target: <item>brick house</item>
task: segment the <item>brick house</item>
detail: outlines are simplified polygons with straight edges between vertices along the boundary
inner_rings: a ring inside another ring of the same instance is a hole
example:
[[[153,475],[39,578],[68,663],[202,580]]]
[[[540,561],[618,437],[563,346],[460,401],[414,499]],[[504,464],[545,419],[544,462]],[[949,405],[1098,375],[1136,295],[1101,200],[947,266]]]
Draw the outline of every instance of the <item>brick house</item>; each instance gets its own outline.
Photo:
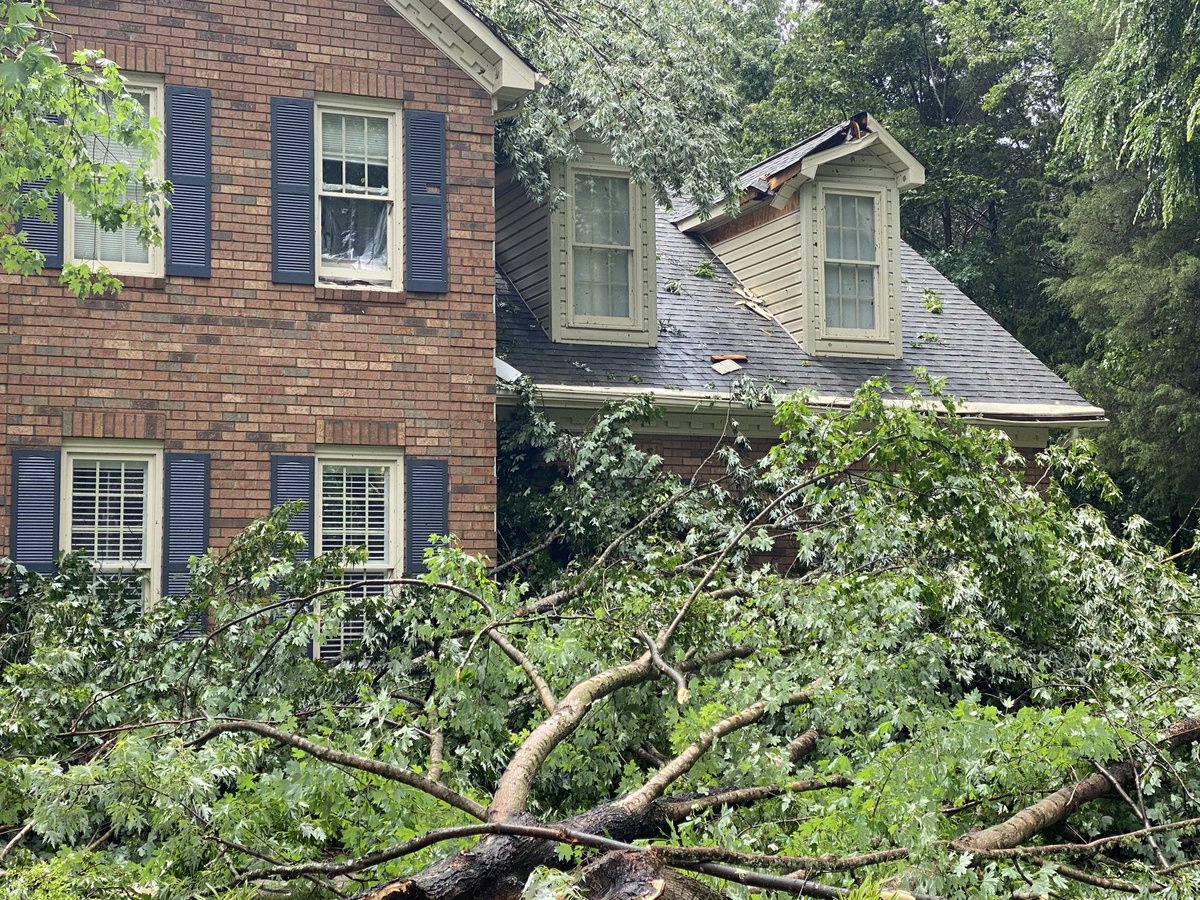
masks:
[[[668,414],[651,440],[679,467],[703,457],[719,427],[730,382],[744,374],[786,390],[809,386],[836,406],[866,377],[882,374],[903,385],[918,365],[945,376],[978,421],[1008,427],[1021,446],[1043,446],[1050,429],[1102,423],[1102,411],[1088,405],[898,239],[898,195],[924,178],[919,164],[867,116],[834,127],[744,173],[740,216],[661,208],[594,142],[581,138],[582,156],[550,173],[568,200],[552,209],[535,205],[493,160],[494,120],[537,86],[538,76],[486,21],[456,0],[339,0],[318,6],[271,0],[177,4],[65,0],[54,5],[62,31],[118,61],[148,112],[164,125],[163,174],[176,185],[162,248],[144,247],[133,234],[103,232],[61,203],[56,223],[23,222],[30,241],[47,254],[47,273],[30,279],[0,275],[4,443],[0,467],[0,552],[37,571],[51,572],[59,552],[84,550],[150,602],[185,585],[188,557],[225,543],[251,520],[288,498],[310,501],[296,523],[314,549],[367,545],[366,575],[417,569],[430,533],[454,533],[469,552],[495,551],[496,373],[531,375],[554,413],[568,422],[623,394],[654,388]],[[119,298],[79,301],[56,281],[63,261],[100,260],[126,282]],[[769,436],[769,420],[750,416],[747,425]]]
[[[137,588],[149,602],[184,583],[188,556],[225,543],[251,520],[288,497],[310,500],[309,511],[298,523],[314,549],[366,543],[372,572],[414,567],[431,533],[455,532],[471,552],[493,553],[495,528],[493,116],[532,89],[536,73],[482,20],[455,0],[343,0],[321,5],[263,0],[177,3],[56,1],[57,27],[79,47],[100,48],[123,68],[133,92],[164,127],[163,173],[176,184],[163,247],[147,248],[133,234],[101,232],[67,206],[55,223],[23,222],[30,240],[48,256],[46,274],[30,278],[0,275],[4,446],[0,468],[0,553],[41,572],[51,570],[58,552],[83,548],[105,569],[144,573]],[[126,282],[118,298],[78,301],[56,278],[64,261],[100,260]]]

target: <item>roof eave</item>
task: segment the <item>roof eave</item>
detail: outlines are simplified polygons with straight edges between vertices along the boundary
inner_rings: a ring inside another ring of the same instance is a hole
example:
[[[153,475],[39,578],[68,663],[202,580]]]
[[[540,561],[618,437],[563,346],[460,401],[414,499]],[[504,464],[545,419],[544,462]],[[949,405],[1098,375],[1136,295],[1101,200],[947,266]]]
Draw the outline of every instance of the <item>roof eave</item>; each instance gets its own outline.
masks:
[[[473,79],[492,97],[494,110],[511,106],[536,89],[545,80],[514,48],[469,8],[458,0],[386,0],[389,6],[415,28]]]
[[[537,389],[544,402],[550,407],[572,409],[593,409],[607,403],[650,394],[664,410],[686,411],[727,406],[731,401],[730,395],[713,392],[626,386],[609,386],[605,387],[551,384],[538,384]],[[981,424],[1001,427],[1010,425],[1084,429],[1105,427],[1108,423],[1104,410],[1089,404],[1017,403],[961,401],[956,406],[957,413],[965,419]],[[838,395],[812,395],[806,401],[809,406],[834,409],[850,407],[854,398]],[[913,405],[906,396],[885,397],[886,403],[904,406]],[[498,395],[498,403],[515,403],[511,394],[501,390]],[[769,413],[773,406],[764,404],[763,411]]]

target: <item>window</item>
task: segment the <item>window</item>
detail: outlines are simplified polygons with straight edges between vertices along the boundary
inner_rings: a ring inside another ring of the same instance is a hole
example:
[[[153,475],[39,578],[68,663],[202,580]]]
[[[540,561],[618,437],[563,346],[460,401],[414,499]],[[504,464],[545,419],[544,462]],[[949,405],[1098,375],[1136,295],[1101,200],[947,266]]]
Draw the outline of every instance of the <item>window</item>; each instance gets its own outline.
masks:
[[[61,546],[68,551],[82,551],[105,577],[124,582],[132,596],[145,603],[152,601],[157,593],[162,526],[161,455],[158,449],[107,443],[81,446],[64,449],[63,509]]]
[[[343,456],[320,457],[317,462],[316,551],[320,553],[343,547],[366,547],[367,562],[345,572],[344,584],[361,584],[347,592],[346,599],[353,606],[354,601],[386,594],[389,588],[381,582],[391,578],[400,560],[399,459],[362,452],[356,452]],[[350,646],[363,637],[365,621],[361,614],[347,616],[340,622],[337,632],[327,636],[316,650],[317,659],[335,661]]]
[[[552,183],[565,192],[566,200],[546,213],[549,239],[544,248],[549,280],[528,286],[534,298],[539,290],[550,292],[543,316],[539,314],[553,341],[650,347],[657,343],[657,312],[654,215],[654,198],[631,178],[628,170],[615,165],[603,146],[584,142],[582,160],[551,170]],[[498,233],[498,252],[512,253],[511,236]],[[538,253],[521,231],[521,254]]]
[[[630,185],[629,178],[576,172],[573,177],[573,201],[571,261],[572,269],[572,306],[576,321],[630,320],[631,316],[630,290],[633,261]]]
[[[877,197],[869,194],[827,192],[824,196],[824,301],[825,327],[827,331],[850,330],[874,332],[877,328],[877,302],[880,272],[877,206]]]
[[[392,287],[399,270],[396,213],[397,174],[397,117],[394,111],[317,105],[317,163],[318,280],[325,283]]]
[[[64,218],[66,228],[65,243],[70,261],[106,267],[115,274],[157,276],[163,272],[163,249],[161,244],[150,246],[140,240],[136,226],[123,226],[113,231],[102,230],[97,224],[68,205]],[[90,157],[98,163],[123,163],[132,167],[141,163],[145,156],[137,149],[103,137],[91,137],[88,149]],[[130,95],[141,104],[147,118],[163,122],[161,85],[132,78],[127,88]],[[126,195],[131,201],[141,201],[143,192],[135,179],[130,177]],[[161,145],[152,162],[152,172],[157,177],[162,177],[163,155]]]

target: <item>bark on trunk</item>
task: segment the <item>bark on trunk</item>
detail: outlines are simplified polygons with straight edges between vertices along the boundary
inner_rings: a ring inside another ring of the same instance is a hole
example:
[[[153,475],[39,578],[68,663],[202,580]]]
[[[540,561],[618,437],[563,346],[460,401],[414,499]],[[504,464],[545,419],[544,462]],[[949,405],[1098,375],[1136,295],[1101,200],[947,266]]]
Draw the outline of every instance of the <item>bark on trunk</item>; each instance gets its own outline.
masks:
[[[585,865],[580,871],[580,882],[587,900],[724,900],[725,896],[713,890],[703,883],[678,872],[647,855],[620,851],[615,851],[603,855]]]
[[[486,837],[473,847],[433,864],[415,875],[373,888],[360,896],[361,900],[517,900],[529,874],[537,867],[557,864],[556,843],[539,838],[501,835]],[[633,815],[615,804],[606,804],[582,814],[556,823],[552,826],[599,835],[626,842],[663,834],[668,821],[658,803]],[[523,813],[508,820],[531,825],[543,824]]]
[[[1132,762],[1123,762],[1108,767],[1108,775],[1099,772],[1057,791],[1034,804],[1021,810],[1007,820],[983,830],[962,835],[954,843],[955,848],[961,850],[992,850],[1016,847],[1032,836],[1066,819],[1075,811],[1086,803],[1114,793],[1113,782],[1126,786],[1132,783],[1137,773]],[[1161,745],[1168,751],[1200,739],[1200,717],[1183,720],[1172,725],[1162,737]]]

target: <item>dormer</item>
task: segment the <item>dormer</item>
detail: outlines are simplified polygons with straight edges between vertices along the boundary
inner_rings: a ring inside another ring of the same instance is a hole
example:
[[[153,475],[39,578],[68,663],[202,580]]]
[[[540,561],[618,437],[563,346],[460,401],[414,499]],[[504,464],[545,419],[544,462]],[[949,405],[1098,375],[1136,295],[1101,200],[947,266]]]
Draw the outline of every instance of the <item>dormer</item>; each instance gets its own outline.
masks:
[[[629,170],[614,163],[610,151],[602,144],[582,138],[579,157],[552,167],[549,178],[560,202],[536,205],[510,171],[503,168],[497,176],[497,261],[553,342],[653,347],[657,340],[655,213],[653,196],[632,178]]]
[[[924,167],[871,116],[863,113],[801,142],[740,173],[742,193],[731,213],[725,200],[704,215],[694,209],[680,210],[673,220],[682,231],[701,235],[746,288],[810,355],[894,359],[902,356],[899,194],[924,183]]]

